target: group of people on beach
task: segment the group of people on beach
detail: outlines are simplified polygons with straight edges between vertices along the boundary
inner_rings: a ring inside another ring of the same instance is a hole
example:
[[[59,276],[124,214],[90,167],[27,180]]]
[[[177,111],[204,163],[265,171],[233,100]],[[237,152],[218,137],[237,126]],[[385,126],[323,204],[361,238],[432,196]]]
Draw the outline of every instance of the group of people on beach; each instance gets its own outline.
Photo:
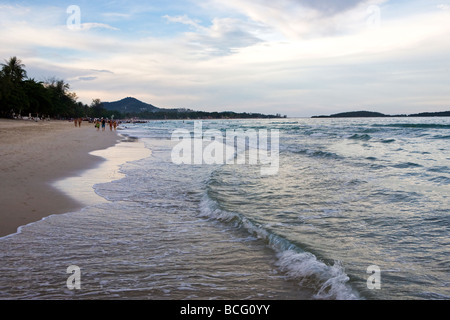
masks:
[[[117,125],[118,127],[119,123],[117,120],[111,120],[103,118],[99,119],[94,119],[92,122],[92,119],[89,119],[89,123],[94,123],[95,127],[99,132],[101,126],[103,132],[106,130],[106,126],[109,125],[110,129],[110,131],[117,130]],[[73,119],[73,121],[75,125],[75,127],[81,127],[81,126],[83,119],[81,118],[75,118],[77,119]]]
[[[117,121],[113,120],[110,120],[102,118],[100,119],[96,119],[95,122],[95,126],[97,129],[97,131],[99,131],[101,125],[102,131],[105,131],[106,127],[106,124],[108,124],[110,128],[110,131],[114,130],[112,129],[116,130],[118,125]]]

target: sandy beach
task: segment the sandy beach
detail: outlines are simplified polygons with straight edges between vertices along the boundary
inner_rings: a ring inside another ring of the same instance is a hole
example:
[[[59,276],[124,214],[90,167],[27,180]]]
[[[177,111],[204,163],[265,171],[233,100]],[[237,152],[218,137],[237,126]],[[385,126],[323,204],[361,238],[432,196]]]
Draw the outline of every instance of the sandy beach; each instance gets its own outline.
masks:
[[[0,201],[1,205],[0,214],[0,237],[15,233],[18,227],[37,221],[52,214],[62,213],[82,207],[83,203],[63,193],[52,185],[56,180],[72,176],[81,171],[94,167],[104,160],[100,157],[89,154],[91,151],[105,149],[115,145],[119,140],[118,135],[108,129],[104,132],[96,130],[93,124],[83,122],[81,127],[75,127],[73,122],[63,121],[29,121],[0,119]]]

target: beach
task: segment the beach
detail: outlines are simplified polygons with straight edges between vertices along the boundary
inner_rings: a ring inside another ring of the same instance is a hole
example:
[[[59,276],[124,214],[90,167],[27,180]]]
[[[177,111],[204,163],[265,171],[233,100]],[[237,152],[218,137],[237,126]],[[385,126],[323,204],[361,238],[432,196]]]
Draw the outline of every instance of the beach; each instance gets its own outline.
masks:
[[[63,213],[83,207],[83,201],[69,196],[52,186],[54,182],[65,177],[70,177],[81,171],[97,166],[104,160],[100,157],[89,154],[91,151],[105,149],[115,145],[119,139],[115,131],[97,131],[92,124],[84,121],[80,127],[75,127],[73,122],[65,121],[33,121],[0,119],[0,201],[1,205],[0,216],[0,237],[15,233],[18,227],[37,221],[52,214]]]

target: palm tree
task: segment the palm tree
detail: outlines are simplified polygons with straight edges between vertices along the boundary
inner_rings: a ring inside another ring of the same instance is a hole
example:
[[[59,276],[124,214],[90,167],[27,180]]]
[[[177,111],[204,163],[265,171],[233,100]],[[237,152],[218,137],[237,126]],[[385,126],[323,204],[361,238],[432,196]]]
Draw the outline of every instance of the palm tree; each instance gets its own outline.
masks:
[[[7,78],[12,82],[14,83],[18,83],[25,79],[27,76],[26,70],[24,69],[25,67],[21,60],[16,57],[11,57],[9,61],[5,60],[6,64],[1,64],[2,66],[2,75]]]
[[[27,76],[25,69],[25,65],[17,57],[13,57],[4,64],[0,64],[1,68],[0,73],[1,90],[0,101],[0,115],[5,116],[9,116],[15,112],[19,112],[28,104],[26,95],[23,86],[23,81]]]

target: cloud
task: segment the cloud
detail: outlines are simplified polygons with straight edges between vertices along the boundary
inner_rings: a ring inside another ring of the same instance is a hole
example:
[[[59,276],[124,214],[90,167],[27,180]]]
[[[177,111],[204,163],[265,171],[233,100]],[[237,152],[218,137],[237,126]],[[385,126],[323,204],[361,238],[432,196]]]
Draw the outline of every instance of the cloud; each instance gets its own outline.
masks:
[[[262,41],[255,34],[254,30],[261,29],[261,26],[256,23],[244,21],[232,18],[214,18],[210,26],[205,27],[200,24],[200,21],[192,19],[185,15],[172,17],[165,14],[164,18],[173,23],[179,23],[193,27],[193,31],[185,32],[183,40],[194,55],[203,57],[212,56],[228,55],[237,52],[238,49],[251,46]]]
[[[450,5],[446,4],[440,4],[436,6],[438,7],[437,8],[441,10],[450,10]]]
[[[194,20],[190,18],[186,15],[180,16],[172,16],[166,15],[162,17],[164,18],[168,21],[174,23],[179,23],[192,26],[193,27],[197,29],[202,29],[202,27],[200,25],[198,20]]]
[[[85,76],[87,77],[79,77],[78,79],[82,81],[92,81],[97,79],[97,77],[89,76]]]
[[[340,1],[332,0],[297,0],[295,1],[291,1],[297,3],[302,6],[314,9],[326,15],[332,15],[336,14],[340,12],[346,11],[351,9],[362,3],[367,3],[367,0],[338,0]]]
[[[351,0],[343,1],[321,0],[280,0],[276,1],[262,0],[229,0],[225,3],[218,0],[209,0],[209,4],[215,6],[225,6],[233,10],[238,13],[243,14],[256,22],[262,23],[288,40],[297,40],[303,38],[330,36],[351,32],[357,32],[360,27],[364,24],[367,17],[367,8],[371,5],[378,5],[388,0]]]
[[[193,33],[187,34],[187,38],[192,46],[197,46],[199,50],[212,55],[228,55],[238,52],[239,49],[252,46],[263,41],[249,31],[249,26],[237,20],[229,18],[213,19],[213,22],[210,28],[206,29],[199,33]]]
[[[115,73],[109,70],[104,70],[90,69],[91,71],[101,73],[106,73],[113,74]]]
[[[105,12],[107,13],[102,13],[102,16],[108,19],[116,20],[127,19],[131,18],[132,14],[127,13],[113,12]]]
[[[80,29],[84,31],[87,31],[93,29],[103,29],[116,30],[116,31],[120,29],[111,26],[107,24],[101,23],[83,23],[81,24],[80,25]]]

